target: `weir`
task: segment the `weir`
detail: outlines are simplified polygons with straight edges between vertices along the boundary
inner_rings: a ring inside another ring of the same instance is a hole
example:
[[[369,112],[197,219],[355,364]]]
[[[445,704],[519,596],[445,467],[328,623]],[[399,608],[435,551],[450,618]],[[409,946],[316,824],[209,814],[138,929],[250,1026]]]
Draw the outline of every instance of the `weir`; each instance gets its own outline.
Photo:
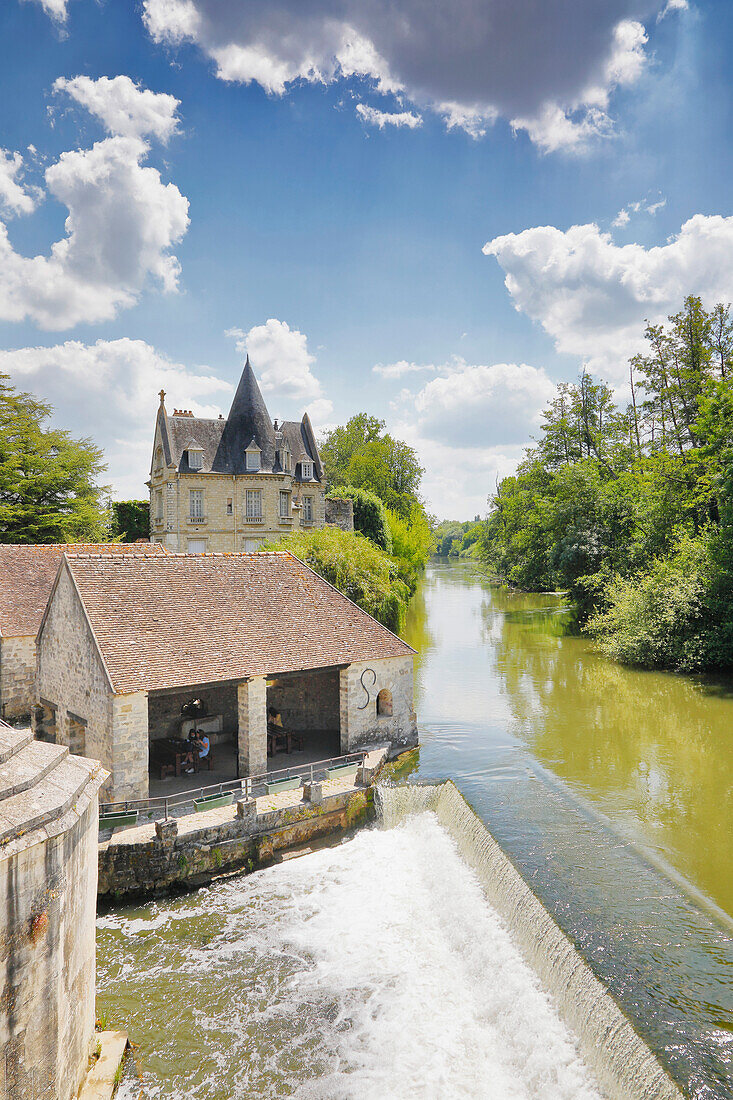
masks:
[[[376,785],[374,802],[385,827],[394,828],[408,815],[432,812],[452,838],[463,860],[475,871],[488,901],[508,926],[517,946],[547,992],[551,995],[562,1018],[577,1038],[582,1055],[611,1100],[683,1100],[681,1093],[572,944],[544,908],[451,780],[440,784]]]

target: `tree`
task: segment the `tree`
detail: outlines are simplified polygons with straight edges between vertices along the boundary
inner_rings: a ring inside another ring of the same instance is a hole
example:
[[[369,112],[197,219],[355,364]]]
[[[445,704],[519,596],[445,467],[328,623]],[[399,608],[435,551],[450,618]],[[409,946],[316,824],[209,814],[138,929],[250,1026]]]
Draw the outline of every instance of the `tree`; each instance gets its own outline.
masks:
[[[145,500],[111,501],[110,508],[112,514],[111,527],[111,537],[126,543],[131,543],[141,539],[148,540],[150,532],[150,510],[149,501]]]
[[[11,543],[46,543],[105,540],[108,533],[102,498],[104,489],[96,483],[105,468],[102,452],[88,439],[74,440],[66,431],[44,427],[53,412],[51,406],[11,386],[7,375],[0,375],[0,540]]]
[[[386,507],[396,511],[405,518],[409,515],[413,505],[423,506],[418,493],[424,471],[413,448],[385,433],[385,422],[363,413],[351,418],[345,426],[330,431],[320,445],[320,451],[328,483],[333,490],[348,485],[369,490],[382,500]]]

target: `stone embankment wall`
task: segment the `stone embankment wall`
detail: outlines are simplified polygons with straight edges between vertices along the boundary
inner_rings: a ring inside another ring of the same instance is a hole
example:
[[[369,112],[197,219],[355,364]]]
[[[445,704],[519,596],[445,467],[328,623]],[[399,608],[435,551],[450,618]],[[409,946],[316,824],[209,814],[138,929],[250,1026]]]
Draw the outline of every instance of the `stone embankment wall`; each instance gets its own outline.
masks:
[[[318,783],[305,786],[302,792],[286,792],[268,801],[287,803],[268,810],[266,799],[247,799],[229,807],[121,831],[99,845],[99,897],[112,902],[127,897],[155,896],[177,889],[194,888],[224,874],[266,866],[277,858],[278,853],[318,838],[350,829],[374,818],[372,787],[351,788],[329,796]]]
[[[86,1073],[93,1043],[95,1015],[95,930],[97,879],[98,789],[106,774],[94,762],[70,755],[65,747],[33,741],[29,731],[13,731],[0,723],[0,910],[4,917],[0,934],[0,971],[2,975],[0,1005],[0,1100],[72,1100]]]
[[[36,698],[36,659],[35,636],[23,637],[0,638],[0,701],[2,705],[1,717],[7,721],[29,717]]]

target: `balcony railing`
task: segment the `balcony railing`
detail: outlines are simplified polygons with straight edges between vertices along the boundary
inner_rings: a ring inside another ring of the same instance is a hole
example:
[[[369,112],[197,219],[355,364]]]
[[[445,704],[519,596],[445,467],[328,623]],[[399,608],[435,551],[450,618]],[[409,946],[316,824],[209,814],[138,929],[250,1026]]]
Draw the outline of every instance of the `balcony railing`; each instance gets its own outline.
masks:
[[[206,516],[189,516],[187,521],[191,524],[202,524],[206,522]]]
[[[245,523],[250,524],[262,524],[264,521],[264,515],[251,515],[245,516]]]

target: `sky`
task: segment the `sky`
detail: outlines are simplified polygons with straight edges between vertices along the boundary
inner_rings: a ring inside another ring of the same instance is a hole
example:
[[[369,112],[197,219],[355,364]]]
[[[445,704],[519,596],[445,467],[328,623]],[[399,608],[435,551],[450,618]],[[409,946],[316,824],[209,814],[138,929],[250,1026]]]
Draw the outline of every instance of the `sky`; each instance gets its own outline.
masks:
[[[721,0],[267,0],[2,0],[0,24],[0,372],[54,406],[54,424],[103,447],[115,497],[145,497],[159,389],[167,390],[166,404],[211,417],[227,411],[247,352],[273,417],[299,418],[305,409],[321,433],[361,410],[384,418],[390,431],[415,446],[425,467],[424,494],[430,511],[440,519],[483,515],[497,480],[513,471],[559,381],[573,380],[584,366],[623,393],[629,356],[642,348],[645,319],[662,320],[694,292],[708,304],[733,300],[732,6]]]

